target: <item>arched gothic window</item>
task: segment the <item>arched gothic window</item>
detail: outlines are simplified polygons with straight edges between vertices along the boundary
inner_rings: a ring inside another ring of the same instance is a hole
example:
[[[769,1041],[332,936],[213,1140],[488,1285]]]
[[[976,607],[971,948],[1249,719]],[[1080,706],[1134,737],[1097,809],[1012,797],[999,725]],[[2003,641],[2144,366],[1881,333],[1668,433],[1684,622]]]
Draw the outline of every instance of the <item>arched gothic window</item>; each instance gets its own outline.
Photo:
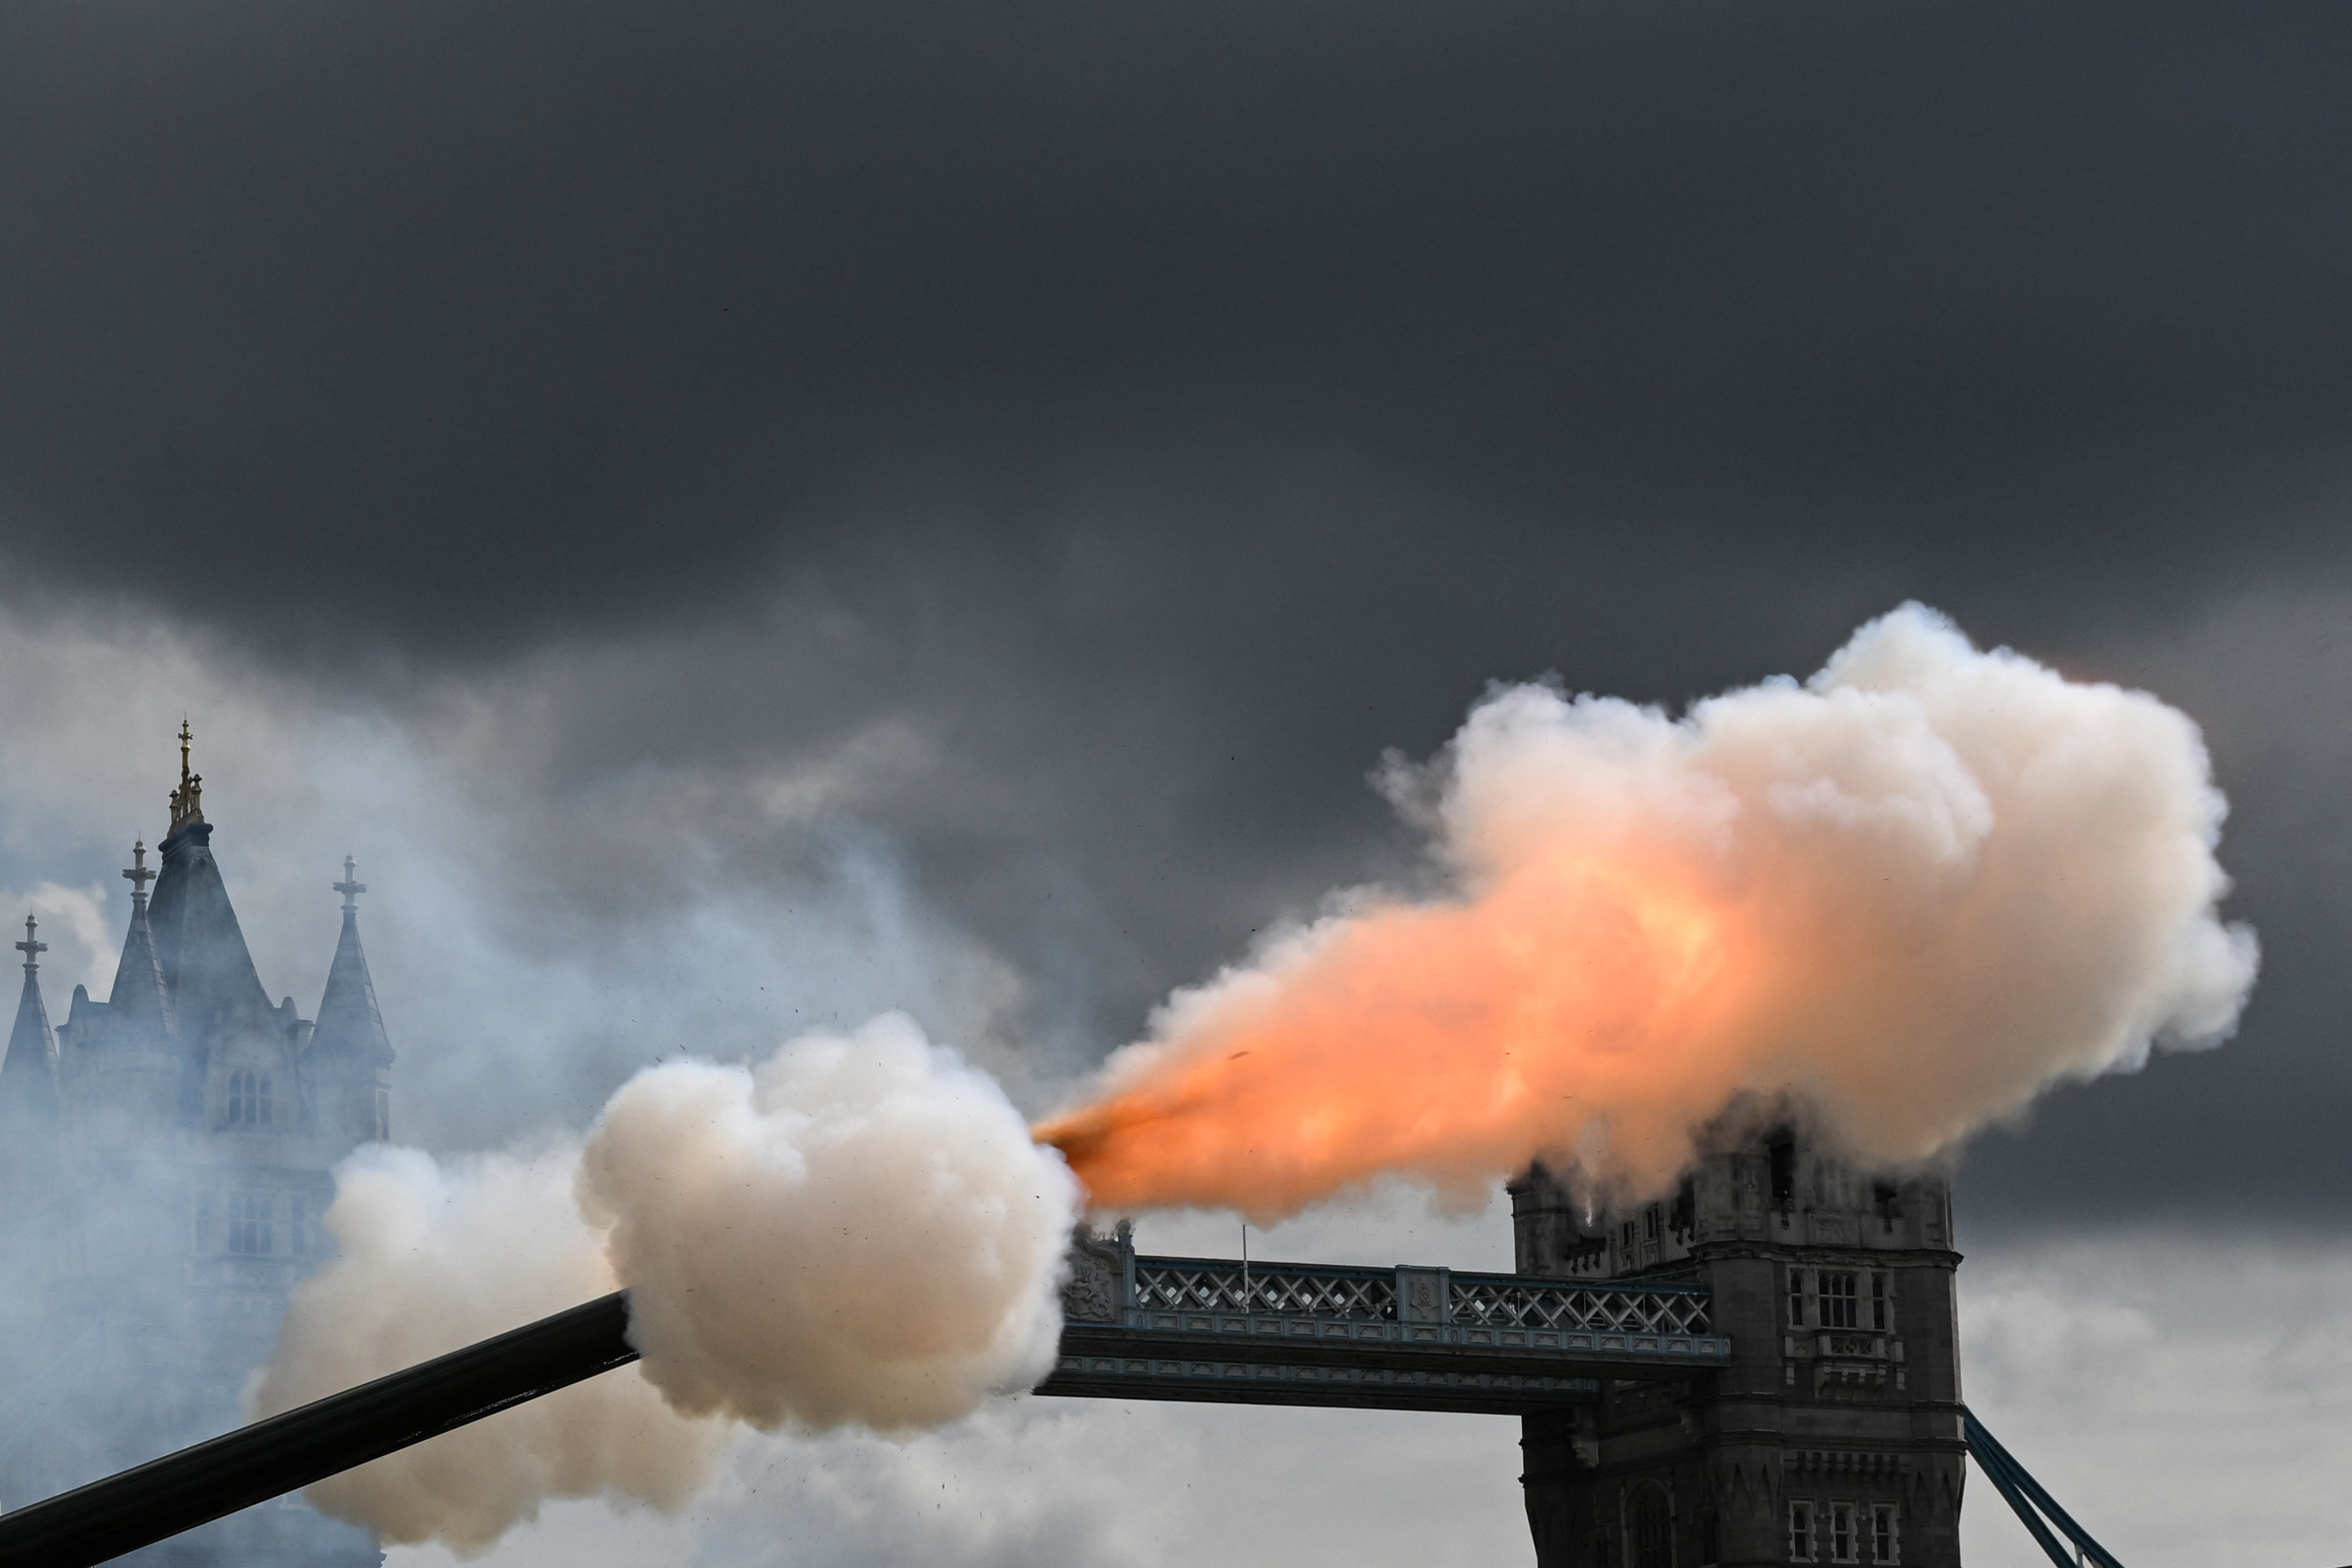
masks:
[[[1875,1564],[1891,1565],[1899,1563],[1899,1539],[1896,1507],[1893,1503],[1874,1503],[1871,1511],[1871,1562]]]
[[[268,1126],[273,1123],[272,1077],[268,1072],[240,1070],[230,1074],[226,1121],[231,1126]]]
[[[1808,1500],[1791,1500],[1789,1504],[1790,1556],[1792,1562],[1808,1563],[1815,1561],[1817,1539],[1813,1502]]]

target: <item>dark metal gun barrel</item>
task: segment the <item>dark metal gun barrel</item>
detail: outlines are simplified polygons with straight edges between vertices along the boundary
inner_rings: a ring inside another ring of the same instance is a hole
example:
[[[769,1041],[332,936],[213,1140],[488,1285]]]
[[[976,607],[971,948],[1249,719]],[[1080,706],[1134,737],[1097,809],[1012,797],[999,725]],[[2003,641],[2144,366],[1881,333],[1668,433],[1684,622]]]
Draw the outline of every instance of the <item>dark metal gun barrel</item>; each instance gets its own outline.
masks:
[[[86,1568],[638,1359],[627,1339],[627,1294],[618,1292],[0,1516],[0,1563],[10,1568]]]

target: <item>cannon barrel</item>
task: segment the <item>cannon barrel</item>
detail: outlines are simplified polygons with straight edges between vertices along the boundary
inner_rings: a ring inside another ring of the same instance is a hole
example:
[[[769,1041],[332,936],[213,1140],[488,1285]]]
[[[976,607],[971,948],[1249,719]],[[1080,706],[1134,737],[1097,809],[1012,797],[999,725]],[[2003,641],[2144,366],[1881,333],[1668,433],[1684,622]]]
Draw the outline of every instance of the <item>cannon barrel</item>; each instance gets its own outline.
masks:
[[[11,1568],[81,1568],[118,1556],[638,1359],[627,1341],[627,1293],[616,1292],[488,1340],[258,1422],[72,1490],[0,1515],[0,1562]]]

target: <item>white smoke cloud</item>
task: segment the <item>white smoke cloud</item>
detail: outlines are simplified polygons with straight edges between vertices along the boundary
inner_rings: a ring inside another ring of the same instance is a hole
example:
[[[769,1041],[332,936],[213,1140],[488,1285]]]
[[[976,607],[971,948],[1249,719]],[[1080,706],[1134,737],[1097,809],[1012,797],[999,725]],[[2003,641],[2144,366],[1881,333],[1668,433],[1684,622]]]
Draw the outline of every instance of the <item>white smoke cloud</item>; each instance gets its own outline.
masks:
[[[1061,1326],[1055,1289],[1079,1194],[1061,1160],[1030,1142],[1024,1121],[991,1080],[893,1015],[847,1036],[806,1037],[751,1068],[687,1060],[646,1068],[618,1092],[586,1141],[441,1166],[415,1150],[366,1149],[345,1164],[326,1221],[342,1252],[298,1289],[275,1353],[247,1401],[257,1415],[280,1411],[625,1285],[642,1363],[322,1482],[309,1493],[317,1506],[405,1542],[436,1538],[461,1551],[484,1547],[551,1498],[604,1495],[674,1510],[708,1479],[732,1419],[765,1428],[910,1430],[966,1415],[992,1390],[1028,1387],[1050,1370]]]
[[[564,1139],[521,1151],[438,1162],[420,1150],[364,1147],[337,1170],[337,1197],[324,1217],[342,1253],[299,1287],[271,1360],[257,1374],[247,1401],[253,1415],[273,1414],[476,1342],[619,1289],[599,1232],[584,1221],[573,1198],[580,1144]],[[309,1495],[322,1510],[370,1523],[391,1542],[440,1539],[464,1551],[487,1546],[551,1497],[608,1495],[671,1509],[684,1503],[710,1475],[726,1442],[724,1429],[677,1415],[644,1379],[627,1372],[597,1377],[317,1484]]]
[[[1981,653],[1942,616],[1913,604],[1866,626],[1807,684],[1780,679],[1697,703],[1685,717],[1533,684],[1492,692],[1433,765],[1391,768],[1392,788],[1431,829],[1452,887],[1433,900],[1359,889],[1315,925],[1278,934],[1254,960],[1171,1000],[1148,1039],[1111,1059],[1102,1099],[1048,1125],[1099,1204],[1122,1209],[1197,1204],[1278,1216],[1392,1172],[1474,1195],[1538,1157],[1635,1190],[1658,1190],[1689,1162],[1695,1131],[1744,1098],[1796,1095],[1819,1110],[1860,1155],[1888,1163],[1924,1160],[2028,1104],[2052,1083],[2141,1065],[2152,1046],[2208,1047],[2232,1030],[2258,965],[2252,932],[2218,918],[2229,883],[2214,856],[2225,808],[2194,723],[2149,694],[2075,680],[2005,649]]]
[[[751,1068],[693,1062],[648,1069],[616,1094],[584,1151],[580,1185],[583,1212],[607,1230],[614,1267],[633,1289],[633,1331],[649,1377],[681,1411],[730,1415],[762,1427],[858,1424],[887,1432],[934,1425],[968,1413],[991,1388],[1033,1384],[1052,1367],[1061,1324],[1054,1290],[1080,1199],[1064,1163],[1032,1142],[1025,1124],[992,1080],[926,1042],[909,1020],[886,1015],[851,1037],[814,1037]]]

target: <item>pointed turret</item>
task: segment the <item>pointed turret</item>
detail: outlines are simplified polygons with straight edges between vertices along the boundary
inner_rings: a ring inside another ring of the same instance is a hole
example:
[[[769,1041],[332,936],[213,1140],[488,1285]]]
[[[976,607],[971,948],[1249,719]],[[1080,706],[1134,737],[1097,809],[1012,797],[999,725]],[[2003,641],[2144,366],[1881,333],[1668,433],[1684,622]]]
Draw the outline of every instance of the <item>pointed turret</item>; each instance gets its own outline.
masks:
[[[357,929],[356,897],[367,888],[356,879],[354,860],[346,857],[343,879],[331,886],[343,896],[341,930],[305,1058],[307,1070],[320,1088],[325,1110],[321,1131],[337,1141],[336,1155],[353,1144],[388,1138],[389,1068],[394,1058]]]
[[[48,945],[37,940],[36,918],[27,914],[26,940],[13,945],[26,954],[24,987],[5,1057],[0,1057],[0,1139],[20,1136],[27,1127],[54,1127],[58,1112],[55,1037],[37,982],[38,956]]]
[[[117,1028],[144,1029],[163,1037],[175,1033],[174,1007],[166,983],[152,924],[146,884],[159,876],[145,867],[146,846],[140,840],[134,844],[134,865],[121,874],[133,883],[133,910],[109,1002],[109,1015]]]
[[[389,1063],[393,1057],[356,924],[356,896],[367,889],[355,879],[355,861],[345,858],[345,879],[331,886],[344,896],[341,933],[318,1012],[310,1048],[314,1059],[344,1054],[365,1064]]]
[[[212,829],[199,809],[202,778],[189,768],[190,729],[184,721],[180,735],[183,760],[181,784],[171,795],[172,828],[160,846],[163,862],[151,916],[154,949],[182,1028],[201,1040],[226,1026],[267,1029],[275,1012],[261,984],[209,845]]]

